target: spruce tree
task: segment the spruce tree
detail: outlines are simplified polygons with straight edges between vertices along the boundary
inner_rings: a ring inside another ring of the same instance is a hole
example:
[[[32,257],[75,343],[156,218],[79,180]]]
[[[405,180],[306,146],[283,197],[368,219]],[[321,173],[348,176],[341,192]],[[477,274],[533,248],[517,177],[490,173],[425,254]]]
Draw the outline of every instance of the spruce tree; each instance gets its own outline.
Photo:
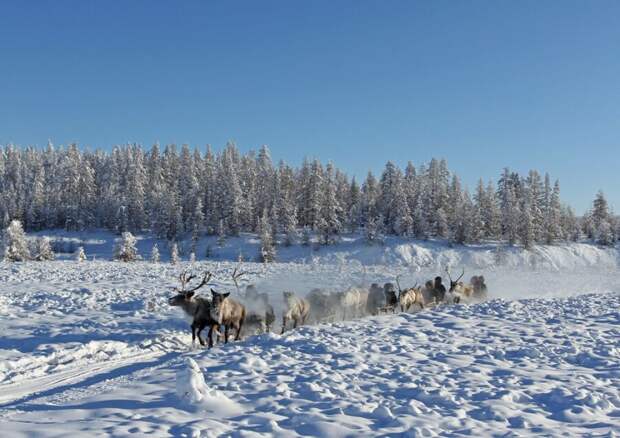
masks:
[[[80,263],[87,260],[87,259],[83,246],[79,246],[76,251],[75,254],[75,260],[79,263]]]
[[[160,254],[159,250],[158,245],[159,244],[155,243],[152,248],[151,253],[151,262],[154,263],[159,263],[160,261]]]
[[[49,261],[55,259],[55,255],[50,242],[50,238],[46,236],[41,236],[36,239],[35,258],[38,261]]]
[[[117,242],[115,246],[114,253],[114,259],[125,262],[130,262],[135,261],[139,259],[136,246],[137,240],[131,232],[123,232],[121,238]]]
[[[19,220],[12,220],[4,233],[4,245],[5,249],[4,256],[4,260],[12,262],[21,261],[27,261],[31,258],[25,233],[21,223]]]

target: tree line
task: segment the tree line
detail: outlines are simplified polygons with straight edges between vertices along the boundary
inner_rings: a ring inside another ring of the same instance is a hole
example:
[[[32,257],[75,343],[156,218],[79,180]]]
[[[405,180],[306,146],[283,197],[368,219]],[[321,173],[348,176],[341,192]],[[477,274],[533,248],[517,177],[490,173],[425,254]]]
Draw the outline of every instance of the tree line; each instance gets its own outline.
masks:
[[[378,177],[370,171],[361,183],[329,162],[325,164],[316,159],[305,159],[298,168],[281,161],[274,164],[267,146],[242,154],[232,142],[217,153],[208,146],[204,152],[188,146],[167,145],[162,149],[157,143],[147,150],[138,145],[115,147],[110,152],[82,150],[76,145],[57,148],[50,144],[43,149],[8,146],[0,149],[0,226],[4,230],[14,218],[21,221],[27,231],[57,228],[76,230],[102,228],[119,232],[151,232],[170,241],[196,239],[205,234],[217,234],[223,238],[245,232],[260,233],[266,258],[273,257],[270,248],[274,245],[309,241],[311,234],[324,244],[336,243],[343,233],[363,231],[369,243],[380,242],[385,234],[425,239],[433,237],[447,239],[457,243],[475,243],[486,239],[526,245],[578,239],[584,235],[605,244],[613,244],[619,235],[619,226],[602,193],[597,194],[593,207],[583,218],[577,218],[572,208],[561,201],[559,182],[532,169],[524,176],[507,168],[500,173],[497,183],[480,179],[472,193],[463,187],[457,174],[449,170],[445,160],[433,159],[416,167],[410,161],[403,170],[390,161]]]

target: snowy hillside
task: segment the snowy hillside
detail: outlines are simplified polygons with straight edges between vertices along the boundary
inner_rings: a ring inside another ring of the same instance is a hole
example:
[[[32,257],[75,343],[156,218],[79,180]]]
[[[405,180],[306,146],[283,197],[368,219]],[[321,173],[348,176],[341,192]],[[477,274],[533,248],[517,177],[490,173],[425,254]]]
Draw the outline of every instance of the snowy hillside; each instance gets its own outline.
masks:
[[[104,235],[87,238],[86,253],[97,260],[78,264],[71,260],[0,264],[0,423],[9,436],[137,435],[174,436],[433,436],[438,434],[483,436],[511,433],[518,435],[611,435],[620,429],[620,284],[616,251],[583,244],[537,248],[529,254],[516,249],[501,251],[494,247],[453,247],[437,242],[388,241],[385,246],[369,247],[353,242],[313,252],[309,259],[295,246],[281,257],[298,263],[244,264],[243,286],[251,282],[269,294],[280,322],[282,289],[291,289],[302,295],[317,286],[339,291],[351,285],[391,281],[399,274],[406,285],[433,277],[448,263],[456,270],[464,264],[467,276],[484,273],[493,300],[477,305],[456,305],[409,314],[400,313],[305,327],[279,335],[272,332],[208,350],[191,348],[190,326],[180,311],[167,303],[182,265],[108,262],[112,244]],[[236,265],[235,248],[252,249],[252,237],[240,242],[229,241],[218,261],[197,263],[195,270],[210,269],[215,275],[215,288],[236,293],[230,275]],[[147,255],[152,242],[142,239],[139,250]]]
[[[620,261],[620,255],[617,248],[581,243],[566,242],[555,245],[534,245],[531,250],[525,250],[518,246],[512,247],[498,243],[470,245],[451,245],[444,240],[418,240],[407,238],[387,237],[382,245],[367,245],[362,234],[345,234],[339,244],[324,246],[313,242],[309,245],[278,246],[276,260],[280,262],[327,264],[360,263],[364,265],[396,265],[415,268],[441,268],[447,265],[456,266],[462,265],[486,269],[502,266],[555,270],[591,267],[615,269]],[[48,236],[57,247],[64,251],[58,254],[59,259],[73,259],[75,250],[82,245],[89,259],[111,260],[115,243],[119,238],[117,234],[101,231],[96,233],[90,232],[44,231],[31,236]],[[248,261],[256,261],[260,250],[260,241],[255,234],[243,234],[239,237],[230,237],[220,246],[215,236],[204,237],[198,241],[195,251],[197,260],[204,260],[208,251],[210,260],[221,261],[237,261],[240,257]],[[145,260],[149,259],[153,245],[158,244],[162,261],[169,261],[169,250],[167,242],[147,235],[138,235],[137,248],[139,253]],[[191,242],[180,242],[179,246],[182,251],[182,259],[188,260]]]

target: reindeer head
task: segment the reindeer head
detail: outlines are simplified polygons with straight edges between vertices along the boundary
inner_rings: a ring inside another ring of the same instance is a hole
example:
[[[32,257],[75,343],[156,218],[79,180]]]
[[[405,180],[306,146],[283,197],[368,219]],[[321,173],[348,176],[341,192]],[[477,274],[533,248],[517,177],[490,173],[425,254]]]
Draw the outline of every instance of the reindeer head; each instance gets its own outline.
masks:
[[[168,300],[170,306],[182,306],[191,301],[196,291],[208,283],[213,276],[211,272],[207,271],[204,273],[201,282],[196,286],[189,289],[189,283],[197,276],[185,270],[180,274],[179,279],[182,286],[173,288],[178,294],[172,297]]]
[[[294,293],[290,291],[283,291],[283,298],[285,303],[291,302],[290,301],[294,297]]]
[[[212,289],[211,288],[212,300],[212,307],[218,310],[224,300],[230,295],[230,292],[226,293],[219,293]]]
[[[257,299],[258,295],[258,291],[255,285],[251,284],[246,286],[245,293],[245,298],[248,299],[252,300],[253,299]]]
[[[450,282],[450,286],[449,291],[452,292],[455,290],[458,285],[460,280],[464,275],[464,267],[460,276],[455,280],[453,280],[450,274],[449,269],[450,268],[446,267],[446,272],[449,278]]]

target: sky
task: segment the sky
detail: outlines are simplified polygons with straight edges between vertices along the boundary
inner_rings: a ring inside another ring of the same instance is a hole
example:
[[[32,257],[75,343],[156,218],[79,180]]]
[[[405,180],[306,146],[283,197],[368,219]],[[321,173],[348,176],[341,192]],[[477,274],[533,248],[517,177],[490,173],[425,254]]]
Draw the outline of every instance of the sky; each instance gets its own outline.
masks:
[[[76,142],[82,147],[105,148],[134,141],[148,147],[155,142],[220,147],[233,140],[243,152],[267,144],[274,159],[297,165],[306,157],[330,160],[348,173],[363,178],[368,170],[379,173],[388,159],[404,167],[410,159],[416,166],[434,157],[443,158],[472,190],[479,177],[496,180],[504,166],[524,174],[533,167],[560,180],[563,198],[581,214],[601,188],[617,213],[620,207],[620,1],[396,1],[158,1],[45,1],[29,2],[2,0],[0,7],[0,144],[45,146],[49,138],[57,145]]]

